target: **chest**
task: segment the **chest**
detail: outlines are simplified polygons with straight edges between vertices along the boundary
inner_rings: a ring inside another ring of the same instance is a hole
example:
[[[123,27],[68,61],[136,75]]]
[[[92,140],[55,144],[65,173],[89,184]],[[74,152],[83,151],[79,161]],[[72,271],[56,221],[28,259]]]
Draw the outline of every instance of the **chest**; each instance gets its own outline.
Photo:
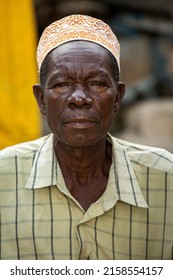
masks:
[[[96,205],[91,207],[94,218],[90,218],[89,212],[83,213],[79,207],[69,198],[64,195],[55,188],[51,187],[27,193],[17,193],[18,203],[11,204],[9,208],[1,206],[1,259],[8,259],[87,259],[172,259],[173,230],[169,220],[162,221],[164,217],[164,209],[160,209],[160,212],[158,216],[158,209],[152,208],[149,210],[131,206],[127,204],[119,202],[110,210],[105,212],[102,204],[102,214],[98,214],[98,210],[101,205]],[[171,213],[168,213],[167,218],[169,218]],[[84,222],[83,217],[87,217]],[[165,234],[163,241],[163,232]]]
[[[86,212],[88,208],[89,208],[91,204],[95,202],[101,197],[105,190],[107,185],[108,179],[108,177],[106,176],[102,176],[98,177],[93,177],[92,180],[88,180],[77,182],[79,181],[72,179],[74,178],[68,179],[66,181],[66,185],[69,190],[71,194],[79,203]]]

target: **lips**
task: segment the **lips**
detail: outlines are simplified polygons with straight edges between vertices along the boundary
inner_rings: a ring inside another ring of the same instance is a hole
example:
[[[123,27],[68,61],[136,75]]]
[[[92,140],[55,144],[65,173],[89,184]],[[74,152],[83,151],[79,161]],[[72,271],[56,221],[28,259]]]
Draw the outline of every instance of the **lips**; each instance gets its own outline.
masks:
[[[95,119],[85,118],[71,118],[73,119],[65,120],[64,124],[65,122],[65,126],[66,125],[76,128],[86,128],[91,126],[95,124],[96,122],[96,120]]]

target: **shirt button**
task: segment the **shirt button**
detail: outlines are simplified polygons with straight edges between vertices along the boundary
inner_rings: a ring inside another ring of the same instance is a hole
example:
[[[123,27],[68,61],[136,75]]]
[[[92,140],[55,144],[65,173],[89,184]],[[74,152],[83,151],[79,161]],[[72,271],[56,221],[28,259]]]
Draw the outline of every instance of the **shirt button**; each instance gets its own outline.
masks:
[[[57,196],[59,197],[57,198],[62,199],[62,195],[61,194]]]

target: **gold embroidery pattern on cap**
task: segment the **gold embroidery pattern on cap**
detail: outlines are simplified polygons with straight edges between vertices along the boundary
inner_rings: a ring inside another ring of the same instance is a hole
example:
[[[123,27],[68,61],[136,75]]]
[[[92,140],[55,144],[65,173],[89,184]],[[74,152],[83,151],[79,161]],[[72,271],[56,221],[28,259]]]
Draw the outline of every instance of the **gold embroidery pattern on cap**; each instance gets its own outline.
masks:
[[[118,41],[116,37],[109,26],[101,20],[89,16],[79,15],[71,15],[73,16],[68,16],[49,25],[44,31],[41,37],[38,45],[37,54],[37,58],[38,66],[39,70],[44,59],[49,52],[55,48],[67,42],[75,40],[85,40],[93,42],[99,44],[107,49],[113,54],[117,61],[118,65],[119,65],[120,46]]]

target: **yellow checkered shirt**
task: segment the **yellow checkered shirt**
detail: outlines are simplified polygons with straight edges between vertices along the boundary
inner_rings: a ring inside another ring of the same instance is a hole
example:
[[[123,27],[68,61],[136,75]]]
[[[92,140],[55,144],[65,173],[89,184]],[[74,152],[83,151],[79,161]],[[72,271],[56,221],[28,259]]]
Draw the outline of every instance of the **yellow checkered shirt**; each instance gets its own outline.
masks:
[[[156,259],[173,259],[173,155],[166,151],[161,149],[147,147],[116,139],[108,134],[107,138],[112,144],[112,162],[107,187],[103,195],[85,212],[79,204],[72,196],[66,187],[60,168],[53,149],[53,135],[51,134],[34,141],[24,143],[4,149],[0,153],[0,256],[2,260],[14,259],[26,260],[45,259],[50,260],[54,259],[69,260],[87,259],[94,260],[100,259],[110,260],[115,259],[119,260]]]

